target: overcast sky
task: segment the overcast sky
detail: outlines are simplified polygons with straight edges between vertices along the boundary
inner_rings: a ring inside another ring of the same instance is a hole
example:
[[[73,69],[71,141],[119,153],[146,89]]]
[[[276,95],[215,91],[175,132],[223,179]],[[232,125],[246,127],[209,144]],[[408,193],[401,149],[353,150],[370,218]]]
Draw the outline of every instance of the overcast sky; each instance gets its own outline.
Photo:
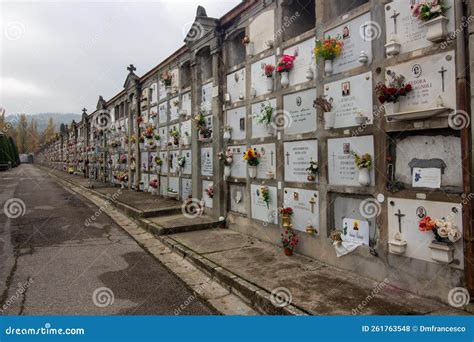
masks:
[[[32,2],[0,0],[0,106],[5,108],[7,114],[22,113],[33,114],[45,112],[71,112],[80,113],[84,106],[92,112],[101,94],[106,100],[120,91],[127,74],[126,66],[131,63],[135,65],[137,75],[142,75],[184,44],[183,39],[196,14],[196,9],[199,4],[205,7],[209,17],[220,17],[240,2],[239,0],[220,0],[126,1],[57,1],[53,2],[37,1]]]

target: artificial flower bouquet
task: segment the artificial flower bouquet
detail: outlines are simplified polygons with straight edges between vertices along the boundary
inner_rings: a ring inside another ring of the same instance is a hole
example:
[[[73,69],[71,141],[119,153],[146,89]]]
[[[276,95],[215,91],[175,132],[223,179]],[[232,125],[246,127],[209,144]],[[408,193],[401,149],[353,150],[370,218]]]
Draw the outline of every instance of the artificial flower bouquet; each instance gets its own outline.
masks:
[[[412,91],[412,84],[405,84],[405,77],[402,75],[398,75],[394,72],[387,72],[389,78],[386,83],[381,82],[377,84],[376,88],[375,88],[378,99],[382,104],[389,103],[395,103],[399,102],[400,98],[405,96]]]
[[[444,0],[434,0],[430,1],[425,1],[411,6],[412,15],[418,19],[425,22],[438,17],[444,15],[449,8],[450,7],[446,5]]]
[[[430,231],[434,234],[436,241],[441,242],[450,242],[454,243],[461,239],[462,235],[460,231],[453,223],[449,221],[444,218],[440,219],[433,219],[429,216],[425,216],[424,218],[419,221],[419,230],[423,232],[430,232]]]
[[[296,56],[285,54],[284,53],[278,62],[276,70],[280,73],[285,72],[289,72],[294,66],[294,61],[296,58]]]
[[[261,156],[259,152],[258,153],[256,149],[252,149],[250,146],[244,153],[243,158],[247,162],[249,166],[258,166],[260,161],[259,160]]]
[[[344,44],[342,40],[338,37],[332,37],[328,35],[325,39],[321,40],[317,40],[315,45],[314,52],[316,59],[333,60],[340,55]]]
[[[354,157],[354,162],[357,168],[361,169],[365,168],[369,170],[372,169],[373,165],[372,163],[372,159],[371,155],[367,153],[362,155],[357,154],[356,152],[352,151],[351,153]]]

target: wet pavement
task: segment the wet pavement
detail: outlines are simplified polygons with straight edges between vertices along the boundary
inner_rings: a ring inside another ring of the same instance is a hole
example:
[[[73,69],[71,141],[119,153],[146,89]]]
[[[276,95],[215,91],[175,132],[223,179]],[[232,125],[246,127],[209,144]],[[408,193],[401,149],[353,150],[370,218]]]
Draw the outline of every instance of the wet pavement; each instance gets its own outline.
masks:
[[[23,165],[17,168],[0,174],[0,315],[149,315],[173,315],[176,309],[183,315],[214,314],[202,300],[196,299],[184,283],[144,250],[120,227],[91,203],[59,185],[45,172],[31,165]]]

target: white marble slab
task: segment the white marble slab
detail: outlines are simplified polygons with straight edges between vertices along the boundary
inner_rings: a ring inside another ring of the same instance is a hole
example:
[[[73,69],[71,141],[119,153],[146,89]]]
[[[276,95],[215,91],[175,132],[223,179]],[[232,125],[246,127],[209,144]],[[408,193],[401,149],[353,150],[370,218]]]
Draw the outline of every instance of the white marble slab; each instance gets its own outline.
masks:
[[[284,188],[284,206],[293,208],[294,214],[292,218],[293,229],[300,231],[306,231],[306,227],[310,224],[319,232],[319,192],[315,190],[306,190],[294,188]]]
[[[318,161],[318,144],[317,140],[305,140],[301,141],[284,142],[284,159],[285,181],[292,182],[301,182],[303,183],[308,182],[307,177],[309,173],[305,169],[309,167],[309,160]]]

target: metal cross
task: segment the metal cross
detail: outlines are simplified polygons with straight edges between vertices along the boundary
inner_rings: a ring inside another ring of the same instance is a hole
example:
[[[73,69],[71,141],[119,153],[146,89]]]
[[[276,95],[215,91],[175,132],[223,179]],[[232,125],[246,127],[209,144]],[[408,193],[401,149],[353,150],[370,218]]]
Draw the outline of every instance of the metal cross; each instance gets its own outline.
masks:
[[[287,161],[287,165],[289,165],[289,156],[290,156],[289,152],[286,153]]]
[[[311,200],[310,198],[309,202],[311,205],[311,213],[314,213],[314,206],[316,202],[314,198],[315,197],[311,197]]]
[[[444,75],[448,70],[443,67],[445,66],[442,66],[440,71],[437,72],[441,74],[442,82],[442,92],[445,92],[445,77]]]
[[[270,153],[271,159],[271,166],[273,166],[273,158],[274,154],[273,149]]]
[[[399,233],[401,233],[401,223],[402,217],[406,216],[406,215],[401,213],[400,209],[398,209],[398,212],[394,214],[394,215],[398,217],[399,227]]]
[[[130,64],[127,68],[127,70],[131,73],[133,73],[136,69],[133,64]]]
[[[393,14],[390,18],[392,18],[394,21],[394,33],[397,34],[397,17],[401,14],[395,10],[394,9]]]
[[[333,153],[331,156],[332,156],[333,164],[333,169],[334,171],[336,167],[335,164],[335,158],[336,156],[334,152]]]

